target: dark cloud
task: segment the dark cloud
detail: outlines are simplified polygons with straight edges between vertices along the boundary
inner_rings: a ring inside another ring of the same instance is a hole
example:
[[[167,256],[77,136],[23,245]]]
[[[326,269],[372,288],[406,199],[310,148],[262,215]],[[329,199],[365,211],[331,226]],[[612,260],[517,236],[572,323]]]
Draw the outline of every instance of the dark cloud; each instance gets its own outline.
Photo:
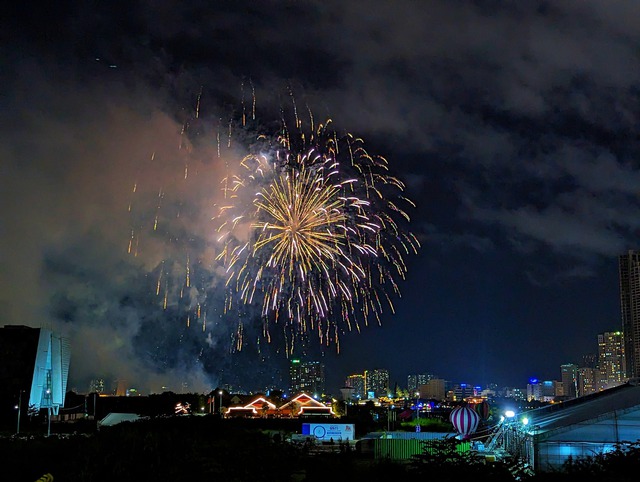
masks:
[[[265,385],[278,378],[287,359],[277,343],[249,343],[240,353],[233,349],[236,330],[248,313],[230,319],[223,316],[222,271],[211,262],[217,252],[212,226],[221,175],[252,141],[234,129],[232,151],[218,156],[218,140],[224,145],[229,120],[252,114],[254,95],[258,126],[264,128],[294,102],[302,118],[333,119],[335,126],[363,137],[368,150],[385,156],[417,204],[412,226],[424,246],[419,258],[408,261],[409,273],[393,316],[385,314],[382,324],[344,337],[340,355],[308,343],[332,368],[331,383],[339,386],[346,372],[371,368],[362,360],[389,367],[402,385],[405,372],[434,371],[445,377],[523,384],[529,374],[558,378],[560,364],[595,349],[596,332],[619,328],[614,256],[637,246],[637,127],[640,72],[638,65],[639,6],[635,2],[563,1],[433,1],[382,2],[113,2],[82,5],[72,2],[12,5],[2,23],[3,88],[0,141],[0,198],[3,207],[0,233],[0,316],[4,323],[53,324],[74,339],[74,372],[80,385],[94,375],[129,378],[150,388],[186,379],[199,389],[230,379]],[[529,336],[574,340],[569,346],[548,346],[522,364],[512,340],[523,326],[532,326]],[[158,278],[184,279],[187,254],[193,267],[191,291],[170,287],[167,308],[158,308]],[[450,336],[449,327],[468,326],[456,355],[432,348]],[[187,325],[187,316],[200,304],[207,307],[207,326]],[[478,369],[459,360],[476,356]],[[558,289],[567,293],[564,305],[557,298]],[[408,359],[398,361],[399,346]]]

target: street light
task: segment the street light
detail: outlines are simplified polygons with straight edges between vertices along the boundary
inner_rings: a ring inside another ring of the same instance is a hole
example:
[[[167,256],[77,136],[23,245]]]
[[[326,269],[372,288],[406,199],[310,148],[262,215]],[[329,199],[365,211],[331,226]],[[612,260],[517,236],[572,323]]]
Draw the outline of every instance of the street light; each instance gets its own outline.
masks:
[[[415,428],[416,432],[420,432],[421,428],[420,427],[419,419],[420,415],[419,409],[420,411],[419,398],[419,392],[415,392],[416,398],[416,426]]]
[[[218,391],[219,397],[219,411],[221,418],[222,416],[222,397],[223,391],[221,390]]]
[[[19,393],[19,399],[17,407],[17,430],[16,434],[19,434],[20,428],[21,408],[21,399],[23,391],[24,390],[20,390]]]
[[[46,391],[47,396],[46,397],[48,401],[47,414],[47,437],[49,437],[51,432],[51,401],[50,397],[51,391],[49,388]]]

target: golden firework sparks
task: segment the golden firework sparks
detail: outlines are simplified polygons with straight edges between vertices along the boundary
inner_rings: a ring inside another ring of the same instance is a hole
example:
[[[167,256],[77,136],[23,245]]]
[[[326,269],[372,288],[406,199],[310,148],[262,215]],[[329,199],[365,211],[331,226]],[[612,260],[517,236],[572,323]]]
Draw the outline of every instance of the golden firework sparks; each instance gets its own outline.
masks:
[[[242,174],[223,179],[226,203],[219,209],[219,238],[225,245],[217,258],[225,263],[229,293],[227,310],[232,309],[234,298],[245,304],[259,303],[265,324],[282,320],[290,333],[290,351],[296,335],[316,331],[322,343],[328,344],[333,341],[339,346],[339,332],[360,328],[360,323],[368,324],[371,317],[379,321],[385,305],[394,312],[392,300],[385,290],[389,287],[398,296],[399,291],[395,276],[404,277],[407,270],[402,254],[416,253],[420,242],[410,233],[405,233],[398,222],[410,220],[400,204],[414,205],[402,194],[404,183],[388,174],[388,164],[385,158],[370,155],[363,147],[363,141],[349,134],[340,137],[329,128],[330,120],[310,132],[304,132],[296,112],[295,128],[291,133],[285,126],[273,144],[266,135],[257,138],[264,143],[241,161]],[[249,236],[242,239],[238,232],[246,232],[248,227]]]

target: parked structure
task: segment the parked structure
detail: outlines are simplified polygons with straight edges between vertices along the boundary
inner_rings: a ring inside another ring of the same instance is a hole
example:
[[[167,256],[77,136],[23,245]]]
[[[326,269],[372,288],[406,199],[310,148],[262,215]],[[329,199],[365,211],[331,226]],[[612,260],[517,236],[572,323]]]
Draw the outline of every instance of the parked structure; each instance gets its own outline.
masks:
[[[537,472],[544,472],[560,469],[569,457],[574,458],[587,457],[612,451],[619,447],[640,441],[640,379],[631,379],[628,383],[589,395],[550,405],[522,413],[511,419],[505,419],[487,444],[487,452],[506,453],[519,457]]]

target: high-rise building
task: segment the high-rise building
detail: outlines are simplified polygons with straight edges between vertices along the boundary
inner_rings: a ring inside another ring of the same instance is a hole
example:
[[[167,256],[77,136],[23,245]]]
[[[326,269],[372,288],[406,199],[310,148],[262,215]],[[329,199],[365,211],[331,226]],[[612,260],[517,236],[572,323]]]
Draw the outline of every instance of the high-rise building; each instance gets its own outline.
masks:
[[[622,330],[624,337],[625,369],[625,378],[635,378],[640,377],[640,252],[629,250],[627,253],[619,256],[619,278],[620,300],[622,324]]]
[[[298,359],[292,359],[290,367],[290,388],[292,396],[304,392],[312,396],[316,395],[319,396],[325,393],[325,383],[324,364],[317,361],[302,361]]]
[[[374,369],[365,371],[365,387],[367,398],[385,397],[389,395],[389,373],[387,369]]]
[[[468,397],[474,397],[478,395],[482,387],[479,387],[464,383],[455,383],[447,392],[447,399],[451,401],[459,401],[463,400]]]
[[[598,354],[593,353],[589,353],[584,355],[583,354],[581,367],[585,367],[595,369],[598,367],[598,360],[599,362]]]
[[[345,381],[345,386],[353,389],[352,398],[357,399],[361,399],[365,398],[365,378],[364,374],[354,374],[348,376]]]
[[[64,406],[70,362],[70,349],[68,340],[57,333],[45,328],[36,328],[20,325],[5,325],[0,331],[0,398],[2,407],[9,405],[8,413],[12,413],[14,405],[19,402],[23,414],[27,412],[26,408],[37,410],[46,409],[57,416],[59,408]]]
[[[418,390],[419,398],[424,399],[433,399],[441,401],[445,399],[446,394],[445,385],[445,380],[443,379],[431,378],[425,383],[419,386]]]
[[[105,389],[105,386],[104,379],[102,378],[91,379],[89,386],[89,393],[100,393],[98,394],[104,393]]]
[[[527,401],[537,400],[538,401],[548,402],[552,401],[559,396],[563,396],[563,383],[558,381],[551,380],[541,381],[535,378],[531,378],[527,386],[527,395],[526,397]]]
[[[584,396],[598,391],[598,370],[590,367],[585,366],[578,368],[577,375],[578,378],[577,383],[577,393],[578,397]]]
[[[433,374],[424,373],[420,374],[411,374],[407,376],[407,390],[412,397],[417,392],[418,392],[421,386],[427,384],[428,380],[439,378]]]
[[[567,398],[576,398],[578,395],[578,366],[575,364],[569,363],[567,364],[561,365],[561,380],[563,384],[564,392],[564,396]]]
[[[622,332],[617,331],[615,332],[608,332],[602,333],[597,335],[598,345],[598,361],[599,373],[598,386],[599,390],[610,388],[621,384],[625,382],[625,363],[624,336]]]

